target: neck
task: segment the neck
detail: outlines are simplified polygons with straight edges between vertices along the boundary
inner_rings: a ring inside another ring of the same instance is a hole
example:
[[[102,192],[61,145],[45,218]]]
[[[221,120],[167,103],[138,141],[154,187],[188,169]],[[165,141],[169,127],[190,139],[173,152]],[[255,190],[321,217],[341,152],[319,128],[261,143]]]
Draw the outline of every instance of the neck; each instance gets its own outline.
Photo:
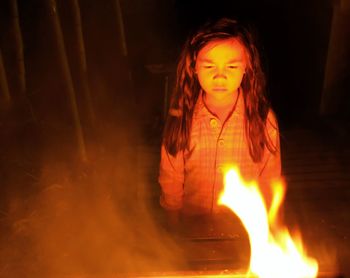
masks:
[[[204,101],[209,110],[211,111],[215,114],[221,119],[225,119],[225,118],[231,111],[231,110],[236,102],[238,95],[239,91],[238,90],[233,93],[226,94],[224,95],[216,96],[204,93]]]
[[[206,104],[209,108],[216,108],[218,109],[232,106],[235,102],[237,98],[238,94],[238,90],[237,89],[234,93],[230,93],[217,96],[218,95],[213,95],[205,93],[204,95],[204,99]]]

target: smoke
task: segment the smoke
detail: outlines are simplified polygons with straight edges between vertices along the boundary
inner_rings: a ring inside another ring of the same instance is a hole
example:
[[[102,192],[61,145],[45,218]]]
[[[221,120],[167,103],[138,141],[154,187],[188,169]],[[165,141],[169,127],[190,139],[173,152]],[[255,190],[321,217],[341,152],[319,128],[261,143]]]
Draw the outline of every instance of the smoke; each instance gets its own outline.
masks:
[[[160,209],[157,210],[156,158],[150,162],[138,148],[143,140],[138,132],[138,117],[148,117],[137,113],[144,104],[141,100],[140,108],[135,106],[135,98],[145,94],[145,84],[138,82],[141,78],[133,75],[133,87],[130,82],[132,60],[128,60],[120,53],[120,39],[114,1],[108,1],[102,5],[95,1],[80,1],[81,25],[86,53],[87,71],[82,79],[80,55],[77,44],[77,26],[74,22],[72,3],[57,1],[57,13],[52,13],[52,1],[19,1],[19,10],[25,54],[27,89],[25,100],[14,100],[17,109],[1,118],[0,141],[0,181],[1,185],[0,200],[0,277],[47,277],[71,275],[119,274],[169,270],[183,264],[181,250],[164,229]],[[77,121],[73,121],[73,112],[79,115],[88,155],[88,163],[81,163],[76,144]],[[84,83],[86,77],[96,118],[95,124],[89,119]],[[5,57],[10,61],[7,70],[19,76],[14,59],[10,56]],[[0,25],[10,26],[12,16],[3,16]],[[0,46],[10,50],[14,49],[13,41],[7,40]],[[163,88],[161,84],[161,89],[152,87],[149,91],[158,96],[162,95]],[[57,15],[60,20],[63,38],[57,34]],[[67,88],[74,88],[76,100],[69,93]],[[58,55],[63,45],[67,55]],[[144,171],[146,163],[153,173]],[[143,50],[139,37],[136,46]],[[69,73],[65,67],[65,75],[62,69],[69,63]],[[10,14],[9,9],[3,9],[2,13]],[[78,111],[72,111],[75,101]],[[163,102],[152,97],[158,104]],[[5,33],[12,32],[10,27]]]
[[[149,174],[142,170],[148,162],[151,169],[157,170],[156,160],[150,162],[138,150],[137,146],[130,143],[131,137],[136,134],[119,127],[109,125],[105,132],[100,134],[99,143],[88,143],[90,161],[84,164],[66,154],[71,150],[63,143],[61,138],[44,152],[38,178],[33,187],[24,195],[25,188],[21,188],[22,193],[13,191],[7,201],[6,212],[1,222],[5,228],[1,238],[1,256],[0,277],[59,277],[67,275],[98,275],[102,274],[119,275],[127,273],[137,274],[156,271],[171,270],[182,265],[183,263],[180,249],[161,224],[161,215],[159,210],[152,209],[153,198],[157,193],[157,184],[150,184]]]

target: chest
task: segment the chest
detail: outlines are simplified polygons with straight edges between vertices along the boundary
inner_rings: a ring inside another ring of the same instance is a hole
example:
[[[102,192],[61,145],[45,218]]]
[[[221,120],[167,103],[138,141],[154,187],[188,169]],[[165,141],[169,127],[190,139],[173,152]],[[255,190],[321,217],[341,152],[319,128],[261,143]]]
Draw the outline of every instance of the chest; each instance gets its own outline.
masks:
[[[249,150],[245,134],[243,117],[234,114],[225,122],[221,122],[217,117],[211,116],[198,119],[194,119],[192,126],[191,135],[190,148],[185,154],[185,171],[188,173],[196,173],[203,176],[214,175],[229,166],[238,166],[244,176],[249,177],[255,176],[257,167],[253,162],[250,156]]]

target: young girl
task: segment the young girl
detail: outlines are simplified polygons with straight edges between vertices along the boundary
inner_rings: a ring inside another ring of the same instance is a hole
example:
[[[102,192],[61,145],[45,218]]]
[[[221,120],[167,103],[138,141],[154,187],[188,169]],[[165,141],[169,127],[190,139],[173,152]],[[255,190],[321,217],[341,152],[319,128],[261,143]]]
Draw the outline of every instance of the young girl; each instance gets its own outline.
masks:
[[[229,165],[237,165],[245,181],[256,180],[259,184],[264,195],[268,200],[270,181],[280,176],[281,168],[278,123],[265,97],[265,77],[261,67],[259,55],[252,35],[247,29],[230,19],[222,19],[205,26],[187,40],[179,60],[177,71],[177,78],[164,131],[162,144],[159,180],[162,192],[160,202],[167,211],[180,211],[187,214],[210,214],[220,211],[217,202],[218,196],[223,188],[223,169]]]

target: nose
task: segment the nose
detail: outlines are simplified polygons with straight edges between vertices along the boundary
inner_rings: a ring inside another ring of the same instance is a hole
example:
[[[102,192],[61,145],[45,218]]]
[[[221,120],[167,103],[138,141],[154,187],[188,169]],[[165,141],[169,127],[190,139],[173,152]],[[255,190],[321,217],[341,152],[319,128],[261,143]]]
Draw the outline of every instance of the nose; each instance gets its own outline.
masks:
[[[217,68],[215,73],[214,75],[214,79],[223,78],[223,79],[227,79],[226,73],[224,68]]]

